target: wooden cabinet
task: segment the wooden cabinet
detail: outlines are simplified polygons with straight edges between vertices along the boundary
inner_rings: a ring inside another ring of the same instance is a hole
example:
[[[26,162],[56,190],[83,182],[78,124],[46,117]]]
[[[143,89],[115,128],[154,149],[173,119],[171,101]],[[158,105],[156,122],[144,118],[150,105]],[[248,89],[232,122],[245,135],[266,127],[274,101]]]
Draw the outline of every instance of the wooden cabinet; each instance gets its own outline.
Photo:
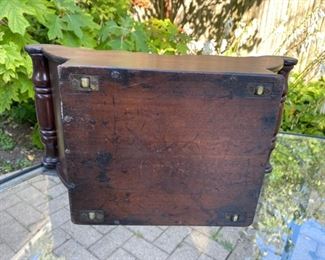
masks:
[[[25,48],[33,59],[37,112],[42,138],[46,148],[44,162],[47,167],[56,167],[61,179],[69,189],[71,215],[73,223],[84,224],[166,225],[214,225],[245,226],[252,223],[265,172],[272,171],[268,161],[275,144],[275,139],[280,123],[283,105],[287,92],[287,75],[297,61],[291,58],[270,56],[241,58],[210,56],[161,56],[150,54],[78,49],[52,45],[32,45]]]

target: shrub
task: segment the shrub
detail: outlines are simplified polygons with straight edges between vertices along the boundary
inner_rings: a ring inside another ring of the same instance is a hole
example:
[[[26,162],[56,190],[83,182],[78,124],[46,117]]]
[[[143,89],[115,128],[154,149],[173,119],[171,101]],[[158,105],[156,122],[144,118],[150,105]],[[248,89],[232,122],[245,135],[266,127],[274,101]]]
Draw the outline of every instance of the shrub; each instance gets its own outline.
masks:
[[[307,83],[300,79],[296,75],[290,83],[289,88],[288,97],[285,104],[282,126],[282,130],[289,132],[325,136],[325,81],[323,77],[318,81]]]
[[[77,47],[81,46],[98,49],[119,49],[133,51],[146,51],[156,53],[177,54],[186,52],[186,43],[190,39],[168,20],[160,21],[155,19],[145,22],[136,22],[127,11],[131,3],[127,0],[110,1],[98,0],[35,0],[31,1],[25,0],[0,0],[0,114],[10,109],[14,102],[23,103],[33,99],[33,91],[31,79],[32,67],[30,59],[23,49],[25,45],[39,42],[60,44]],[[155,39],[159,33],[161,37],[161,43]]]
[[[187,52],[187,45],[190,40],[188,36],[184,33],[168,19],[162,20],[152,18],[147,21],[141,22],[134,20],[129,12],[130,4],[129,0],[46,0],[0,0],[0,115],[12,108],[12,114],[17,120],[35,123],[35,117],[31,104],[34,94],[31,80],[32,66],[30,58],[23,50],[25,45],[39,42],[60,44],[77,47],[81,46],[98,49],[116,49],[164,54],[183,54]],[[288,98],[285,105],[285,110],[283,119],[282,130],[292,132],[296,132],[308,134],[325,135],[324,103],[325,97],[324,80],[307,84],[296,78],[296,82],[290,84]]]

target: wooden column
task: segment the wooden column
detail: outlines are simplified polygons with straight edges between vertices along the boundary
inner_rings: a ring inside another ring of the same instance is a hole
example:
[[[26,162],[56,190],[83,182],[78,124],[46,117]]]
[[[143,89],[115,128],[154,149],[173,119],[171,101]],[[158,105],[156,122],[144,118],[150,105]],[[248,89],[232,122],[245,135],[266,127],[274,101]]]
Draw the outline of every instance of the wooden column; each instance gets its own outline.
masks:
[[[35,94],[35,100],[36,110],[38,122],[40,126],[40,132],[42,141],[45,146],[45,154],[43,158],[43,165],[47,168],[54,168],[58,160],[57,153],[57,137],[56,133],[54,113],[53,108],[52,93],[49,76],[48,62],[42,51],[40,47],[34,45],[32,46],[28,46],[25,48],[31,57],[33,64],[33,79]]]
[[[288,77],[290,72],[297,63],[297,60],[293,58],[285,57],[284,58],[284,63],[283,68],[277,73],[283,75],[285,79],[285,84],[281,99],[277,124],[275,130],[272,140],[269,156],[268,162],[265,169],[265,173],[270,173],[272,170],[272,166],[270,162],[270,158],[271,154],[275,147],[276,143],[276,136],[280,128],[282,120],[282,116],[284,107],[284,103],[286,99],[288,91]]]

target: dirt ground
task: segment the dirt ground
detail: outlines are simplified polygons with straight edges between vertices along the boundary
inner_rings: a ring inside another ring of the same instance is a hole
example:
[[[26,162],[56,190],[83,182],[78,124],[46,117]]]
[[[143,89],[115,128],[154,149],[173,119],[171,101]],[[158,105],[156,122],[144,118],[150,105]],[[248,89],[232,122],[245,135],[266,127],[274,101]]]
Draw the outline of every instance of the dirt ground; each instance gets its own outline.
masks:
[[[37,148],[33,145],[32,140],[33,127],[27,124],[20,124],[16,123],[11,119],[2,117],[0,120],[0,175],[40,163],[42,157],[43,151]]]

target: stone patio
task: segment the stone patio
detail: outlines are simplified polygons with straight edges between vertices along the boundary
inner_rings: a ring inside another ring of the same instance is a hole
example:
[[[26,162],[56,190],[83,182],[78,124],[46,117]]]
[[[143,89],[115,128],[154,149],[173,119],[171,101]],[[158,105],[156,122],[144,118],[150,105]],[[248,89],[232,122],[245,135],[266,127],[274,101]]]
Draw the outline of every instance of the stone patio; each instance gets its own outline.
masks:
[[[0,193],[0,259],[43,259],[42,257],[49,259],[119,259],[197,259],[201,260],[235,258],[237,254],[236,247],[243,252],[242,246],[237,246],[244,242],[241,233],[246,232],[244,228],[195,227],[155,226],[91,226],[75,225],[70,221],[68,196],[66,188],[62,184],[54,171],[42,170],[40,174],[11,187]]]

